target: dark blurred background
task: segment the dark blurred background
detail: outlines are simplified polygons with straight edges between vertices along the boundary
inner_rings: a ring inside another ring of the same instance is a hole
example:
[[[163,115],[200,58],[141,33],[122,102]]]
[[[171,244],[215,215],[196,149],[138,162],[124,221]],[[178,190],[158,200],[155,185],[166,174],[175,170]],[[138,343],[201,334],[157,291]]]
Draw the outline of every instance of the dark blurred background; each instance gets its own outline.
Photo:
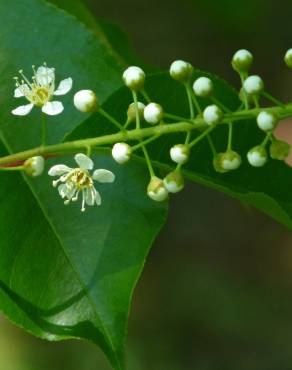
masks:
[[[186,190],[171,199],[169,220],[155,243],[135,293],[129,327],[128,354],[129,370],[292,370],[292,233],[266,216],[221,194],[194,184],[187,184]],[[136,51],[146,62],[167,69],[172,60],[180,58],[190,61],[193,65],[217,74],[234,84],[238,84],[237,77],[230,66],[230,57],[239,48],[251,49],[255,57],[254,71],[262,75],[269,90],[282,99],[292,100],[292,73],[283,65],[283,56],[286,49],[292,46],[292,1],[242,0],[149,0],[142,2],[131,0],[91,0],[90,5],[97,16],[113,21],[127,32]],[[73,341],[58,343],[43,342],[28,335],[1,318],[0,345],[0,370],[109,370],[109,366],[101,353],[92,344]]]

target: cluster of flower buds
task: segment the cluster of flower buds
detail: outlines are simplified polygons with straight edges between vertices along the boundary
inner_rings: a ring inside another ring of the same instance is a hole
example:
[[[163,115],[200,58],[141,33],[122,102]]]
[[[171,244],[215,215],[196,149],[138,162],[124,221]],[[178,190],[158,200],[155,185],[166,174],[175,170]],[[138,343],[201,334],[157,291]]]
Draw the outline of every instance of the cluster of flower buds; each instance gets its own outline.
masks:
[[[278,160],[285,160],[290,153],[290,145],[274,137],[274,131],[280,121],[279,108],[286,109],[285,105],[270,95],[265,89],[261,76],[249,74],[254,60],[253,55],[247,50],[241,49],[234,54],[231,63],[234,70],[239,74],[241,83],[239,98],[242,103],[236,113],[231,111],[215,97],[215,82],[207,75],[202,75],[194,79],[194,67],[184,60],[176,60],[170,65],[169,73],[172,79],[183,85],[186,91],[186,99],[189,106],[190,116],[182,119],[194,124],[186,133],[186,140],[170,147],[169,154],[171,161],[175,163],[175,168],[162,179],[156,175],[146,147],[151,142],[160,137],[160,128],[152,126],[172,125],[172,121],[167,123],[166,119],[179,120],[181,118],[166,112],[161,104],[150,99],[144,88],[146,75],[140,67],[130,66],[123,72],[122,81],[132,92],[133,100],[128,106],[126,114],[126,122],[124,126],[102,108],[94,91],[86,89],[76,92],[73,99],[76,109],[83,113],[93,113],[98,112],[117,127],[121,133],[125,133],[129,124],[135,125],[135,133],[142,134],[136,136],[137,143],[115,142],[111,151],[113,159],[120,164],[126,164],[137,150],[143,151],[150,175],[150,181],[147,188],[147,195],[155,201],[163,201],[168,198],[169,193],[176,193],[184,189],[184,180],[181,169],[190,159],[192,147],[207,137],[213,156],[213,168],[219,173],[224,173],[238,169],[244,160],[232,147],[233,124],[237,119],[238,113],[246,114],[247,118],[254,117],[258,128],[264,135],[263,141],[246,152],[246,160],[252,167],[262,167],[267,163],[268,157]],[[75,155],[76,166],[72,168],[62,164],[53,166],[49,171],[49,176],[57,176],[58,180],[53,180],[53,185],[58,187],[58,191],[65,204],[76,201],[80,192],[82,199],[82,212],[86,205],[101,205],[101,197],[93,182],[110,183],[115,180],[115,175],[110,171],[103,169],[96,170],[91,174],[94,164],[90,156],[91,150],[84,139],[84,146],[87,150],[87,155],[80,153]],[[12,110],[13,115],[27,115],[34,106],[40,109],[42,114],[49,115],[60,114],[64,108],[61,102],[52,100],[54,96],[66,95],[71,89],[73,82],[70,77],[62,80],[55,90],[55,69],[47,67],[45,63],[37,69],[33,66],[34,75],[31,82],[27,78],[20,70],[21,79],[16,77],[16,88],[14,94],[16,98],[25,97],[30,103]],[[42,156],[34,156],[24,161],[23,165],[14,167],[15,170],[23,170],[28,176],[37,177],[43,173],[45,161]],[[218,125],[224,123],[228,128],[227,149],[222,152],[217,152],[210,134]],[[284,57],[287,67],[292,68],[292,49],[288,49]],[[261,96],[277,105],[266,109],[260,106]],[[148,126],[148,134],[153,127],[153,136],[143,135],[143,129]],[[194,136],[195,129],[200,131]],[[199,121],[201,126],[195,126]]]

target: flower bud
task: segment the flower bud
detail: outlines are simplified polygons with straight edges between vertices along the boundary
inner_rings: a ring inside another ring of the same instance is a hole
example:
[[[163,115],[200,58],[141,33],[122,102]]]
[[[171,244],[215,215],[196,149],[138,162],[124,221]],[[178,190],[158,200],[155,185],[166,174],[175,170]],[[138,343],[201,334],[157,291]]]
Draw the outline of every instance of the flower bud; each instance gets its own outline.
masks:
[[[135,103],[131,103],[128,108],[127,112],[127,116],[131,123],[132,122],[136,120],[136,110]],[[143,119],[144,112],[145,106],[142,102],[138,102],[137,104],[138,112],[140,119]]]
[[[145,74],[143,70],[139,67],[135,66],[130,66],[124,71],[123,75],[123,79],[126,86],[132,90],[137,91],[143,88],[145,80]]]
[[[168,196],[168,192],[162,180],[159,178],[155,176],[154,175],[151,179],[149,184],[147,188],[147,193],[150,198],[155,201],[159,201],[158,202],[166,200]]]
[[[176,144],[178,145],[174,145],[170,150],[170,156],[171,158],[175,163],[182,164],[186,163],[189,157],[190,151],[189,147],[187,145],[183,144]]]
[[[237,152],[230,150],[224,153],[218,153],[216,157],[214,158],[213,162],[214,168],[217,172],[224,173],[232,170],[236,170],[240,166],[242,162],[241,157]]]
[[[253,62],[253,56],[248,50],[242,49],[240,50],[238,50],[234,55],[231,62],[233,69],[239,73],[244,72],[248,72]]]
[[[79,90],[74,96],[74,104],[77,109],[82,112],[86,113],[93,112],[98,110],[98,101],[95,93],[91,90]]]
[[[206,77],[201,77],[197,79],[196,79],[193,85],[193,90],[195,94],[196,95],[200,97],[206,98],[212,95],[213,91],[213,84],[212,80]]]
[[[184,179],[180,171],[172,171],[174,172],[170,172],[164,179],[163,182],[165,187],[169,193],[176,193],[180,191],[184,188]]]
[[[177,60],[172,63],[170,67],[170,74],[172,78],[178,81],[182,82],[186,82],[190,80],[192,76],[193,70],[193,68],[191,64],[181,60]]]
[[[277,118],[276,117],[273,113],[265,111],[261,111],[257,117],[257,124],[260,129],[264,131],[268,131],[273,130],[277,122]]]
[[[255,167],[260,167],[262,166],[266,163],[268,158],[266,149],[262,146],[256,146],[248,151],[247,156],[247,157],[249,164]]]
[[[240,101],[244,103],[245,101],[246,99],[248,103],[249,104],[251,105],[254,104],[254,100],[252,95],[247,94],[243,87],[242,87],[239,92],[239,97]]]
[[[257,75],[253,75],[246,78],[243,84],[243,87],[247,94],[253,95],[257,95],[261,93],[262,92],[264,88],[264,84],[262,79],[258,76]]]
[[[112,149],[112,155],[115,161],[118,163],[122,164],[126,162],[130,159],[132,152],[132,150],[130,146],[126,143],[115,143]]]
[[[288,50],[285,55],[284,60],[286,64],[289,68],[292,68],[292,48]]]
[[[164,113],[163,109],[159,104],[155,103],[150,103],[145,107],[144,112],[144,117],[145,121],[153,125],[157,124],[162,120]]]
[[[217,124],[221,121],[223,117],[223,113],[221,109],[216,105],[210,105],[206,107],[203,113],[203,118],[207,125],[210,125]]]
[[[290,150],[290,146],[287,142],[280,140],[275,140],[271,143],[270,148],[270,155],[272,159],[280,160],[284,160],[285,159],[289,156]]]
[[[41,156],[37,156],[29,158],[23,163],[24,169],[27,175],[34,177],[40,176],[43,173],[44,167],[45,162],[43,157]]]

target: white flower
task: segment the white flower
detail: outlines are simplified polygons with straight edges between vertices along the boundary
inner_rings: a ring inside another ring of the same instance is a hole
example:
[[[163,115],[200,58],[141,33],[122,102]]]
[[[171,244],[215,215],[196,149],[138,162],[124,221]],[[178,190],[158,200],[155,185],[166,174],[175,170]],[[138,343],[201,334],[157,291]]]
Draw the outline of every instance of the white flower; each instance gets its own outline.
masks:
[[[249,164],[255,167],[261,167],[267,162],[268,156],[267,158],[267,153],[265,148],[261,146],[257,146],[253,148],[247,153],[247,157]]]
[[[133,90],[140,90],[144,85],[145,78],[145,74],[143,70],[139,67],[135,66],[130,66],[124,71],[123,75],[123,79],[126,86]]]
[[[245,49],[240,49],[242,50],[238,50],[234,55],[232,59],[232,65],[234,69],[238,72],[247,72],[250,68],[253,62],[253,56],[249,51]]]
[[[274,114],[266,111],[261,111],[257,117],[257,124],[260,129],[264,131],[268,131],[273,129],[275,126],[277,122],[277,120]]]
[[[112,155],[115,161],[118,163],[122,164],[128,161],[130,158],[132,151],[130,146],[126,143],[117,143],[113,146],[112,151]]]
[[[82,153],[78,153],[74,158],[79,167],[75,168],[71,168],[63,164],[56,165],[51,168],[48,173],[51,176],[59,176],[58,180],[53,181],[53,185],[54,187],[58,186],[58,190],[61,197],[65,200],[64,204],[68,204],[72,201],[77,201],[80,193],[82,193],[82,205],[81,212],[85,211],[85,205],[92,206],[101,204],[101,198],[99,193],[94,186],[94,180],[95,180],[101,183],[112,183],[115,179],[115,175],[110,171],[103,169],[95,170],[91,176],[89,171],[93,170],[94,164],[90,158]]]
[[[98,102],[96,94],[91,90],[79,90],[74,96],[74,104],[76,108],[80,111],[85,113],[97,111],[98,109]]]
[[[208,126],[209,125],[216,124],[220,122],[223,116],[223,113],[220,108],[216,105],[210,105],[206,107],[203,113],[203,116],[204,120]]]
[[[157,124],[162,120],[164,113],[163,109],[159,104],[155,103],[150,103],[145,107],[144,112],[144,117],[145,121],[153,125]]]
[[[27,174],[30,176],[35,177],[40,176],[43,172],[44,168],[44,164],[45,162],[43,157],[41,156],[37,156],[29,158],[24,162],[24,166],[23,164],[26,174]]]
[[[251,95],[258,94],[259,94],[263,91],[264,87],[264,85],[263,81],[260,76],[255,75],[253,75],[246,78],[243,84],[243,87],[246,92],[247,93]]]
[[[213,92],[213,83],[210,78],[205,77],[201,77],[196,80],[195,81],[193,85],[193,90],[195,94],[196,95],[200,97],[209,97]]]
[[[12,114],[23,116],[29,114],[33,107],[34,106],[41,108],[43,113],[50,115],[56,115],[61,113],[64,108],[62,103],[58,101],[52,101],[53,97],[67,94],[71,90],[73,82],[71,78],[67,78],[61,81],[56,90],[55,87],[55,69],[42,65],[36,71],[33,65],[34,75],[31,82],[26,78],[21,69],[19,72],[22,78],[20,81],[18,77],[15,77],[16,83],[16,88],[14,94],[15,98],[25,97],[30,102],[29,104],[20,106],[12,111]]]
[[[193,69],[192,65],[189,63],[182,60],[177,60],[173,62],[170,67],[170,74],[172,78],[178,81],[182,82],[186,82],[192,77]]]
[[[170,156],[171,158],[175,163],[182,164],[186,163],[189,157],[189,155],[190,151],[188,146],[184,144],[175,144],[170,150]]]
[[[148,195],[152,200],[160,202],[166,200],[168,196],[168,191],[165,186],[163,180],[155,176],[154,175],[151,179],[147,188],[147,193]]]

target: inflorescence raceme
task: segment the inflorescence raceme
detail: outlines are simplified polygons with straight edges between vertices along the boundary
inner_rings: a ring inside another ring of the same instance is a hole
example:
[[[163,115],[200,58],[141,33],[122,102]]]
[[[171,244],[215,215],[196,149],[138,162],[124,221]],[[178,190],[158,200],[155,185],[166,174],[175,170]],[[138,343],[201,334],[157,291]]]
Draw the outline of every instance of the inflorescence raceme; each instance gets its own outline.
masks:
[[[38,148],[0,158],[0,163],[6,166],[0,167],[0,171],[21,171],[33,177],[40,176],[44,170],[44,156],[48,155],[75,152],[77,167],[71,168],[64,164],[56,165],[50,168],[48,175],[59,178],[53,182],[65,204],[77,201],[80,193],[82,203],[81,210],[85,211],[85,206],[101,205],[101,197],[93,182],[110,183],[115,180],[115,174],[105,169],[98,169],[91,173],[95,164],[90,157],[93,147],[112,144],[112,157],[119,165],[129,161],[133,153],[138,150],[142,151],[149,170],[150,180],[147,189],[148,196],[155,201],[163,201],[168,198],[168,194],[181,191],[184,187],[184,179],[182,173],[182,167],[189,159],[192,147],[203,140],[207,140],[213,154],[213,166],[217,172],[224,173],[238,169],[243,161],[241,155],[235,151],[232,145],[233,123],[246,118],[254,118],[258,127],[265,135],[264,140],[245,154],[250,166],[263,167],[269,158],[285,161],[290,151],[290,144],[276,139],[273,133],[281,117],[292,116],[292,105],[285,105],[265,91],[263,79],[257,75],[248,75],[253,62],[253,55],[248,51],[243,49],[235,52],[231,63],[234,70],[239,74],[241,85],[239,95],[242,105],[236,112],[232,112],[216,99],[212,79],[202,76],[193,81],[193,68],[191,64],[181,60],[174,61],[170,67],[170,76],[185,87],[190,114],[186,119],[165,112],[162,105],[150,99],[144,88],[145,72],[135,65],[128,68],[123,73],[124,84],[131,90],[133,101],[129,104],[126,123],[121,124],[100,106],[96,94],[90,90],[81,90],[74,95],[74,105],[80,111],[86,113],[98,112],[117,128],[117,133],[109,135],[46,146],[46,115],[55,115],[63,112],[63,103],[52,100],[54,96],[64,95],[72,89],[72,81],[70,77],[60,82],[59,86],[55,89],[55,69],[47,67],[45,63],[37,69],[33,66],[34,75],[31,81],[20,71],[21,79],[16,77],[16,87],[14,95],[17,98],[24,97],[30,102],[13,110],[12,114],[20,116],[29,114],[34,106],[40,109],[42,120],[42,145]],[[170,148],[170,158],[177,166],[162,179],[157,176],[146,146],[163,135],[176,132],[186,132],[185,142],[179,143]],[[222,122],[229,126],[226,152],[217,153],[210,134]],[[274,103],[274,106],[261,109],[259,100],[262,96]],[[285,53],[284,61],[288,67],[292,69],[292,48]],[[197,97],[211,99],[212,104],[202,110]],[[141,129],[142,119],[150,126]],[[147,101],[146,105],[138,100],[140,95]],[[130,146],[127,141],[137,140],[137,144]],[[134,123],[136,128],[128,130],[128,126]],[[195,138],[191,136],[195,130],[199,131]],[[165,122],[166,118],[176,122]],[[23,163],[16,166],[10,163]],[[86,155],[79,152],[86,151]]]

